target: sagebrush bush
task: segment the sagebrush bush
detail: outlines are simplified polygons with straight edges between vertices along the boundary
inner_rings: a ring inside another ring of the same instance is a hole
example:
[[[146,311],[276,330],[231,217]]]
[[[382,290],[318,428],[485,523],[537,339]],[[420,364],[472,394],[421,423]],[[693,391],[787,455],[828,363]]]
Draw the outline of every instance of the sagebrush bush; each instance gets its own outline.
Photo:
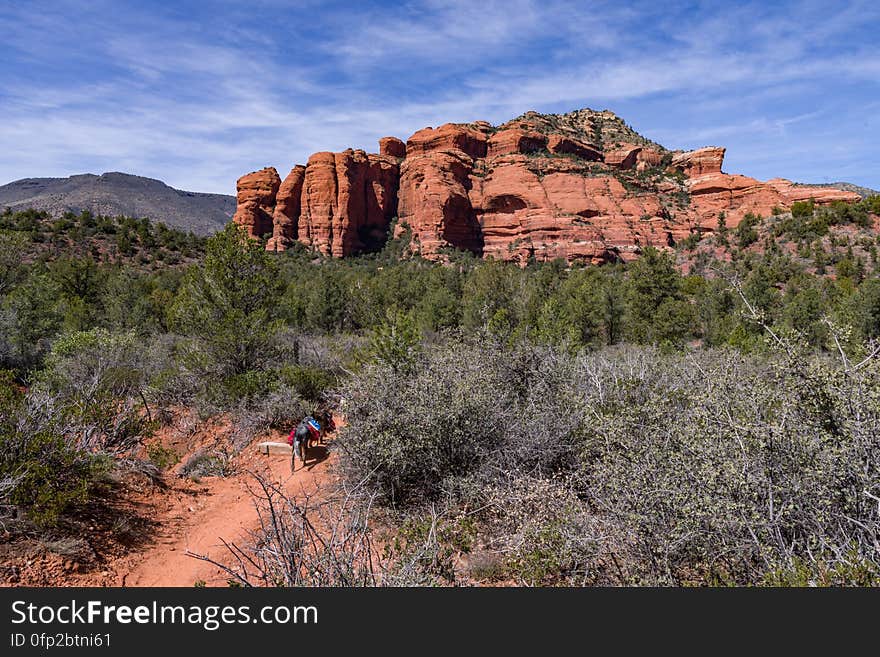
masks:
[[[40,374],[33,389],[55,398],[55,407],[63,414],[69,440],[75,440],[78,447],[86,450],[112,452],[124,452],[140,442],[152,429],[148,413],[144,413],[145,355],[134,332],[115,334],[102,329],[94,329],[89,331],[69,333],[60,337],[53,346],[44,370]]]
[[[349,425],[340,430],[338,442],[346,456],[344,466],[352,480],[365,479],[386,500],[400,503],[434,497],[440,493],[444,478],[465,474],[483,461],[486,454],[498,446],[504,419],[498,414],[507,404],[497,402],[510,392],[499,368],[491,368],[475,359],[462,358],[454,349],[439,349],[426,354],[412,374],[403,374],[389,365],[370,365],[346,386],[344,411]]]
[[[0,407],[0,500],[22,508],[31,519],[41,525],[52,525],[64,511],[79,503],[87,501],[94,489],[105,481],[105,476],[111,467],[110,461],[102,455],[81,449],[73,442],[66,438],[67,426],[57,408],[57,400],[40,392],[6,399]]]
[[[215,450],[207,449],[201,449],[190,456],[181,466],[179,472],[180,476],[188,477],[197,480],[202,477],[207,477],[216,476],[223,477],[231,474],[231,467],[228,456],[224,453]]]
[[[385,502],[416,512],[426,500],[443,498],[480,512],[484,540],[505,551],[510,575],[527,582],[609,582],[654,584],[757,583],[801,578],[812,571],[818,581],[862,582],[880,565],[880,382],[876,362],[866,360],[857,368],[850,362],[792,351],[751,358],[729,349],[667,354],[650,348],[622,348],[574,356],[542,346],[504,347],[484,338],[450,341],[425,352],[409,376],[397,376],[392,368],[369,367],[343,390],[348,424],[341,432],[344,471],[351,482],[362,482]],[[529,489],[545,493],[524,497]]]
[[[230,409],[233,419],[233,430],[231,436],[231,447],[236,453],[244,448],[257,436],[271,429],[277,429],[287,433],[306,416],[315,412],[313,404],[300,397],[296,391],[281,384],[261,399],[248,401]]]

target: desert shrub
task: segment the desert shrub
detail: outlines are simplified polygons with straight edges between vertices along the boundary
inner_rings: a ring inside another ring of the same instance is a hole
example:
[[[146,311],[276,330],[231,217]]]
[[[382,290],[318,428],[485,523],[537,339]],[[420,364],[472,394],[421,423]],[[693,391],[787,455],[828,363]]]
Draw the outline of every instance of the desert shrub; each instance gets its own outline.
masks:
[[[196,397],[205,393],[206,381],[190,368],[180,367],[179,360],[182,352],[189,352],[190,348],[189,339],[181,336],[169,333],[154,336],[144,343],[144,351],[150,356],[143,361],[144,375],[146,385],[145,390],[148,400],[162,406],[191,404]]]
[[[346,370],[351,369],[356,362],[360,362],[360,355],[367,349],[368,337],[347,333],[327,335],[321,334],[306,334],[288,329],[279,332],[274,339],[278,363],[283,363],[282,370],[287,366],[300,366],[322,370],[336,377],[344,375]]]
[[[653,583],[682,583],[718,577],[740,583],[755,582],[769,571],[793,567],[795,557],[805,559],[826,551],[841,556],[851,543],[861,546],[860,556],[877,563],[872,545],[880,526],[868,492],[876,485],[877,472],[859,465],[874,459],[878,447],[874,438],[880,415],[873,399],[878,391],[875,374],[846,372],[834,362],[782,359],[765,363],[730,353],[716,352],[682,360],[664,359],[638,379],[639,395],[626,394],[626,412],[601,413],[592,426],[593,438],[587,444],[584,476],[590,479],[593,504],[621,532],[616,542],[626,555],[632,580]]]
[[[386,320],[374,329],[370,337],[369,355],[373,359],[386,366],[390,367],[394,370],[409,370],[418,354],[421,336],[415,321],[411,315],[389,309],[386,315]]]
[[[75,504],[87,501],[96,485],[102,481],[102,475],[109,470],[109,464],[103,459],[71,448],[61,436],[50,434],[36,434],[28,436],[2,436],[0,450],[4,452],[3,462],[0,468],[4,471],[21,471],[21,476],[8,498],[11,503],[24,507],[29,517],[39,524],[52,524],[65,511]]]
[[[245,401],[230,409],[234,419],[232,432],[230,439],[232,448],[236,453],[252,442],[254,438],[271,429],[289,431],[307,415],[315,412],[314,404],[304,399],[294,390],[284,385],[280,385],[260,399]]]
[[[797,577],[807,569],[817,582],[862,583],[878,565],[880,453],[880,383],[875,362],[867,358],[856,368],[851,362],[804,354],[795,343],[779,337],[786,348],[750,358],[730,349],[677,354],[634,347],[577,355],[526,344],[511,348],[480,338],[431,346],[406,377],[387,367],[370,367],[343,389],[348,425],[341,432],[343,470],[349,482],[363,483],[381,502],[419,513],[425,500],[440,500],[477,510],[482,542],[505,548],[504,572],[526,583],[614,582],[636,584],[757,583]]]
[[[747,213],[740,222],[736,229],[736,237],[739,248],[745,248],[758,241],[759,236],[755,226],[760,225],[760,218],[751,213]]]
[[[813,240],[828,234],[830,225],[835,222],[828,212],[815,213],[811,209],[805,213],[802,212],[796,215],[792,211],[792,216],[782,220],[776,228],[775,232],[779,235],[786,235],[798,240]]]
[[[61,514],[76,505],[87,501],[93,491],[105,481],[105,475],[112,465],[104,456],[80,449],[65,437],[66,426],[58,409],[58,400],[41,392],[33,392],[0,410],[0,481],[4,482],[2,498],[11,504],[21,507],[32,520],[42,525],[54,524]]]
[[[868,506],[870,491],[877,474],[862,471],[860,464],[878,449],[872,436],[880,416],[871,389],[877,388],[873,375],[846,373],[835,362],[776,359],[766,362],[726,352],[705,352],[685,357],[665,356],[650,353],[616,362],[599,356],[584,363],[592,372],[585,393],[602,392],[582,445],[584,491],[602,520],[608,547],[627,568],[627,581],[675,584],[718,579],[740,583],[755,582],[770,570],[791,568],[795,557],[806,559],[825,550],[841,556],[850,543],[862,546],[861,557],[876,562],[871,546],[878,529],[878,519]],[[860,524],[840,524],[845,516]]]
[[[880,585],[880,568],[875,561],[868,560],[855,549],[851,549],[841,554],[833,555],[829,558],[820,555],[813,559],[794,557],[791,564],[783,568],[766,573],[759,584],[777,587],[854,586],[875,587]]]
[[[700,242],[703,235],[699,232],[692,232],[688,237],[682,240],[679,245],[682,249],[690,251],[696,249]]]
[[[264,396],[276,386],[278,378],[276,370],[249,370],[243,372],[226,375],[221,377],[215,381],[207,384],[207,393],[210,400],[222,408],[243,401],[247,403],[253,403]]]
[[[88,331],[65,334],[54,343],[45,368],[39,375],[36,387],[55,394],[69,426],[69,436],[81,449],[121,452],[129,449],[151,432],[152,426],[143,410],[144,367],[142,361],[144,355],[135,333],[112,334],[100,328]]]
[[[60,298],[61,292],[57,282],[40,270],[33,269],[4,298],[0,299],[0,347],[4,361],[1,365],[23,371],[37,367],[51,347],[51,339],[61,329],[64,317],[64,310]]]
[[[211,477],[215,476],[222,477],[229,475],[231,472],[231,466],[228,456],[221,452],[210,449],[201,449],[190,456],[182,465],[179,470],[180,476],[186,477],[197,480],[203,477]]]
[[[453,508],[450,517],[432,508],[419,512],[412,512],[404,515],[388,540],[383,553],[382,574],[381,584],[393,586],[426,586],[447,585],[456,581],[455,562],[457,554],[470,552],[473,531],[466,519],[456,515]]]
[[[22,264],[26,251],[28,241],[25,235],[16,232],[0,230],[0,298],[17,284],[23,274],[24,268]]]
[[[797,201],[793,203],[792,202],[791,211],[792,216],[796,218],[804,218],[812,216],[814,209],[814,203],[811,199],[807,201]]]
[[[387,365],[372,365],[348,382],[342,393],[345,400],[344,412],[349,424],[340,430],[338,443],[346,454],[345,467],[351,480],[366,480],[385,501],[403,503],[437,496],[441,491],[444,478],[464,474],[479,463],[478,455],[498,447],[504,420],[499,413],[504,407],[503,400],[510,388],[509,382],[500,377],[501,371],[451,349],[436,349],[425,355],[411,375]]]
[[[682,287],[683,281],[671,256],[648,246],[641,257],[629,266],[626,292],[627,316],[627,333],[634,342],[658,344],[662,343],[681,344],[690,333],[690,328],[694,319],[692,307],[684,298]]]
[[[172,449],[164,446],[160,443],[152,443],[147,448],[147,454],[149,459],[155,466],[161,470],[166,469],[178,463],[180,456]]]
[[[259,411],[259,416],[266,428],[286,428],[297,422],[314,409],[313,400],[300,395],[299,391],[282,385],[271,392],[263,399],[257,407]]]
[[[321,400],[322,396],[336,386],[337,380],[333,373],[322,368],[302,365],[286,366],[280,371],[280,378],[283,383],[292,388],[299,397],[310,402],[315,403]]]
[[[503,567],[495,577],[512,578],[522,584],[533,586],[561,582],[572,585],[579,585],[603,583],[602,570],[596,566],[601,547],[601,527],[596,516],[578,499],[578,488],[575,481],[567,477],[537,477],[521,474],[490,483],[485,489],[482,501],[490,504],[491,512],[482,516],[493,538],[492,546],[503,555]]]
[[[828,223],[834,225],[840,224],[844,225],[849,224],[853,224],[863,228],[870,228],[874,222],[869,215],[871,205],[868,199],[858,203],[848,203],[840,201],[835,201],[828,207],[821,208],[817,213],[823,216]]]
[[[7,370],[0,370],[0,415],[14,413],[16,409],[24,397],[23,389],[17,383],[14,372]]]
[[[254,499],[260,525],[245,541],[227,544],[236,565],[230,566],[204,555],[194,554],[190,556],[210,562],[230,576],[229,586],[373,586],[380,583],[376,568],[382,568],[381,556],[373,545],[368,521],[370,506],[347,496],[331,496],[318,503],[308,495],[288,496],[280,486],[254,474],[256,493]],[[397,584],[403,585],[412,582],[397,580]]]
[[[202,376],[215,380],[261,369],[273,356],[273,338],[280,327],[274,316],[281,285],[277,264],[258,242],[250,239],[236,226],[229,224],[225,229],[208,240],[207,252],[203,261],[189,269],[170,313],[173,328],[192,338],[192,351],[181,350],[182,363]]]

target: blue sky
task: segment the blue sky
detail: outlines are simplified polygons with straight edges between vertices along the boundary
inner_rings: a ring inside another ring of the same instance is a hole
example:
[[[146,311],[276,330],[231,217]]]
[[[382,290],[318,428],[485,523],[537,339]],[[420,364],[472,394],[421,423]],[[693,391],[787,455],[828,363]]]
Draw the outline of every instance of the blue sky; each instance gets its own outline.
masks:
[[[728,147],[725,170],[765,179],[780,176],[803,182],[849,181],[880,189],[880,2],[573,2],[558,0],[379,2],[248,1],[218,2],[53,2],[0,0],[0,184],[24,177],[61,176],[85,172],[123,171],[158,178],[178,188],[233,194],[238,175],[271,164],[283,174],[314,151],[358,147],[373,151],[381,135],[404,137],[427,125],[483,119],[497,124],[527,111],[561,112],[583,107],[613,110],[643,134],[673,149],[720,145]]]

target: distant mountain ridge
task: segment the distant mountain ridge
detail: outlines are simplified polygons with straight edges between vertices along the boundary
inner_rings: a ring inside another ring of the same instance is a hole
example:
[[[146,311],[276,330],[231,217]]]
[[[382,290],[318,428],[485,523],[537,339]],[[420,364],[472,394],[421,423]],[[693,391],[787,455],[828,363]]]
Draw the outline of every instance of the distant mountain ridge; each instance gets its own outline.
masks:
[[[62,178],[26,178],[0,186],[0,210],[7,208],[18,210],[32,208],[58,215],[68,211],[77,213],[87,210],[95,214],[117,216],[146,217],[155,222],[205,235],[215,232],[228,222],[235,212],[236,200],[234,196],[177,190],[158,180],[119,172],[109,172],[101,175],[83,174]]]

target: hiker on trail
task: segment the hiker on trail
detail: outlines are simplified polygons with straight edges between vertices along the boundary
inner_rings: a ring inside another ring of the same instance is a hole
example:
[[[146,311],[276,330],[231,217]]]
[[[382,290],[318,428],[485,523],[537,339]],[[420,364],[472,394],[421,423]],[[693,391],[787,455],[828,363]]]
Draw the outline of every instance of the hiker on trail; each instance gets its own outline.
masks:
[[[298,455],[304,466],[306,461],[308,448],[310,444],[317,443],[321,435],[321,425],[312,417],[307,415],[291,432],[288,439],[288,443],[292,446],[291,463],[291,471],[295,471],[295,460]]]

